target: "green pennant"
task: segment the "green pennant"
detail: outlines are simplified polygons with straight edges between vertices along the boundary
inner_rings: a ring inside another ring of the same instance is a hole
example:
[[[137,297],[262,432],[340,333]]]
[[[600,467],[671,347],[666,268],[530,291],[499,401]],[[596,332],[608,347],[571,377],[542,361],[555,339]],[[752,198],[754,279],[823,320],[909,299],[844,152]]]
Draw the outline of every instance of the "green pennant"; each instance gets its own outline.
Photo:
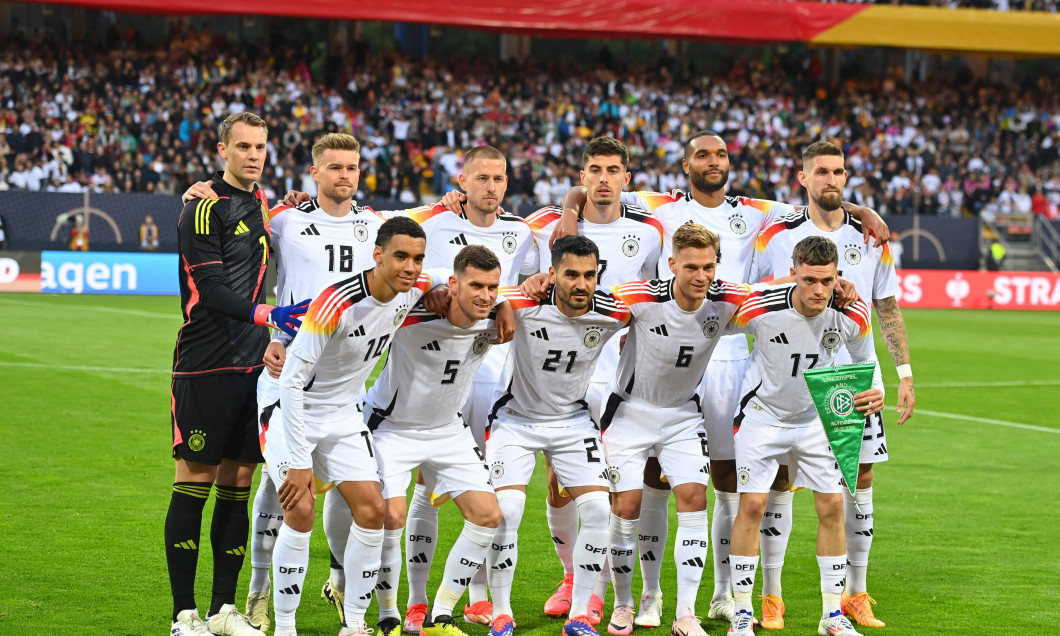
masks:
[[[855,494],[866,417],[854,406],[854,396],[870,389],[876,364],[871,362],[827,368],[804,370],[803,375],[830,444],[832,450],[851,495]]]

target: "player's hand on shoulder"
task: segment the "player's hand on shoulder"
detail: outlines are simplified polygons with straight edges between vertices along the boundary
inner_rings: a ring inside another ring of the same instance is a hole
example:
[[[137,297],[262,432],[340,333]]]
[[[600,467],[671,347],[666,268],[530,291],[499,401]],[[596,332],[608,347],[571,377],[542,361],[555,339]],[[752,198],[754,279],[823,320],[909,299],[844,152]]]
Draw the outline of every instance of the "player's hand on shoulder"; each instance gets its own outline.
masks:
[[[295,190],[292,190],[287,192],[282,201],[283,204],[290,207],[294,207],[302,203],[311,199],[311,197],[308,193]]]
[[[448,210],[459,214],[463,210],[463,205],[467,200],[466,194],[454,189],[446,193],[439,202]]]
[[[848,307],[854,303],[860,298],[854,284],[850,281],[838,276],[835,289],[837,303],[839,307],[844,308]]]
[[[520,284],[519,288],[521,293],[526,296],[538,300],[542,300],[546,297],[549,286],[549,276],[540,272],[529,277]]]
[[[883,219],[875,210],[861,206],[861,219],[862,224],[864,240],[867,245],[874,238],[873,247],[878,247],[890,240],[890,232],[889,228]]]
[[[281,505],[284,510],[292,510],[305,496],[316,500],[316,494],[314,485],[313,472],[311,468],[301,469],[290,468],[283,482],[278,489],[278,494]]]
[[[286,349],[280,342],[270,342],[263,357],[263,361],[268,372],[273,378],[279,378],[281,372],[286,358]]]
[[[426,293],[422,299],[422,304],[425,310],[443,316],[447,315],[451,293],[449,286],[445,285],[438,285]]]
[[[193,184],[186,190],[182,196],[182,202],[186,204],[194,199],[217,199],[218,197],[212,187],[212,182],[208,181],[200,181]]]
[[[488,342],[491,344],[503,344],[511,341],[514,337],[516,326],[514,311],[508,302],[498,303],[495,309],[496,313],[495,323],[497,331],[497,336]]]
[[[883,409],[883,393],[881,389],[875,387],[855,395],[854,403],[858,410],[867,416],[879,412]]]

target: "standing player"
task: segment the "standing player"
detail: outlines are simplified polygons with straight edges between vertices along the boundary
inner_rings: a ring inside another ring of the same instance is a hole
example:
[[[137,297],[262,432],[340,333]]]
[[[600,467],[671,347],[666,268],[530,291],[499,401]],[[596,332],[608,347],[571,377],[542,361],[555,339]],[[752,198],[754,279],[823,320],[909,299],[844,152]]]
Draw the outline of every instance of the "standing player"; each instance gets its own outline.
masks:
[[[786,276],[791,268],[791,253],[796,243],[808,236],[827,236],[843,249],[842,276],[854,283],[860,297],[872,302],[889,350],[899,372],[898,423],[903,424],[912,416],[915,402],[904,320],[896,300],[898,285],[889,246],[869,247],[861,243],[862,225],[841,208],[842,194],[846,179],[843,151],[837,146],[823,141],[810,144],[802,154],[803,168],[797,176],[809,194],[809,206],[803,211],[792,211],[760,233],[752,279]],[[846,540],[848,546],[847,587],[842,600],[843,612],[863,626],[883,627],[884,623],[875,618],[871,606],[874,602],[867,594],[866,575],[869,552],[874,534],[872,496],[873,464],[887,460],[888,454],[881,412],[867,419],[856,492],[854,497],[844,490]],[[782,629],[784,606],[781,595],[780,575],[791,527],[792,493],[788,487],[786,469],[782,467],[781,490],[772,489],[766,512],[773,519],[771,531],[762,533],[763,598],[762,627]],[[849,363],[849,356],[844,348],[836,358],[839,364]]]
[[[352,198],[357,189],[359,174],[360,145],[353,136],[341,133],[330,133],[321,137],[313,146],[311,174],[318,185],[319,197],[307,199],[295,207],[280,205],[271,210],[272,242],[277,263],[277,298],[311,298],[331,281],[372,267],[376,234],[384,219],[369,207],[356,205]],[[283,512],[268,470],[263,470],[253,505],[250,559],[252,566],[246,609],[250,624],[266,632],[269,627],[270,577],[273,548],[283,525]],[[333,495],[324,499],[324,529],[334,556],[343,554],[352,519],[343,498]],[[258,382],[258,408],[260,425],[267,429],[271,417],[280,404],[277,378],[262,372]],[[323,593],[338,609],[341,622],[345,579],[341,565],[333,558],[332,571]],[[266,351],[266,360],[272,365],[282,366],[290,336],[277,332]],[[216,197],[208,183],[196,183],[184,196]]]
[[[489,333],[497,330],[491,315],[497,295],[501,273],[499,259],[486,247],[475,245],[462,248],[453,264],[454,274],[449,280],[450,296],[445,317],[414,306],[392,343],[386,365],[378,381],[366,396],[365,416],[373,437],[386,505],[385,534],[399,539],[406,520],[406,493],[412,468],[419,468],[435,504],[451,496],[465,518],[464,528],[449,554],[430,618],[421,625],[423,635],[458,636],[464,633],[452,623],[452,611],[472,577],[481,570],[501,516],[482,452],[459,414],[470,393],[472,382],[491,345]],[[377,585],[380,609],[379,633],[388,636],[399,631],[402,624],[396,600],[400,568],[382,568]],[[396,539],[384,548],[383,563],[400,563],[401,547]]]
[[[249,112],[228,116],[218,128],[218,149],[226,170],[214,178],[211,185],[221,198],[191,200],[178,219],[181,300],[184,319],[175,347],[171,398],[175,484],[165,523],[166,558],[173,597],[173,636],[210,633],[243,636],[260,635],[233,606],[236,585],[244,557],[249,524],[247,504],[254,469],[262,460],[256,432],[255,388],[269,332],[256,326],[275,326],[293,334],[306,303],[284,307],[266,306],[264,283],[270,245],[268,210],[265,195],[256,185],[266,157],[267,127],[263,119]],[[210,535],[214,558],[213,595],[206,623],[197,614],[194,592],[203,508],[214,483],[218,489]]]
[[[651,214],[636,206],[622,203],[621,193],[630,181],[628,152],[624,145],[614,138],[600,137],[589,142],[583,154],[582,184],[587,190],[587,201],[578,224],[578,235],[591,239],[600,249],[599,285],[608,287],[635,280],[655,278],[662,241],[662,227]],[[545,604],[544,611],[549,616],[566,616],[570,608],[574,569],[573,556],[578,525],[578,514],[569,497],[560,494],[554,471],[548,466],[547,518],[555,549],[564,568],[564,579]],[[598,421],[608,384],[614,376],[619,356],[619,339],[615,338],[605,345],[589,385],[586,398],[594,418]],[[563,213],[559,207],[546,207],[528,217],[527,221],[533,229],[542,265],[551,261],[548,250],[549,238]],[[603,597],[611,574],[605,567],[591,601],[590,618],[598,622]]]
[[[676,497],[678,524],[674,555],[677,571],[677,615],[671,631],[674,636],[705,635],[695,615],[695,603],[708,549],[706,490],[709,475],[707,443],[697,389],[724,328],[746,296],[749,288],[714,280],[721,247],[719,237],[699,224],[684,224],[675,232],[668,267],[674,279],[631,282],[613,288],[616,296],[630,307],[634,322],[619,359],[617,377],[613,377],[601,424],[612,490],[611,556],[616,606],[607,629],[610,634],[631,635],[634,625],[632,582],[644,470],[649,454],[655,455]]]
[[[354,515],[343,561],[345,571],[360,573],[347,579],[342,636],[368,633],[363,619],[379,572],[383,533],[383,504],[370,434],[354,399],[411,307],[438,281],[438,273],[421,272],[426,243],[422,228],[406,218],[388,220],[379,228],[373,255],[376,267],[328,285],[311,304],[302,330],[290,345],[280,378],[280,418],[273,417],[265,432],[264,456],[284,510],[284,525],[274,553],[274,573],[276,588],[289,596],[290,607],[297,608],[308,562],[308,549],[315,516],[315,478],[333,482]],[[283,612],[277,603],[277,631],[293,633],[293,608],[288,615],[286,599]]]
[[[698,131],[686,141],[683,168],[689,178],[690,192],[675,190],[669,193],[636,192],[623,194],[623,202],[639,205],[651,211],[662,225],[664,237],[659,273],[664,279],[670,276],[666,260],[670,255],[672,237],[679,227],[690,222],[702,225],[720,237],[725,258],[718,268],[718,278],[735,283],[748,283],[755,242],[760,231],[778,218],[781,211],[789,209],[774,202],[742,197],[727,197],[724,190],[731,167],[726,143],[719,134],[711,131]],[[710,472],[716,495],[711,531],[715,578],[714,593],[708,613],[709,618],[729,621],[734,613],[728,563],[729,533],[739,505],[736,484],[732,424],[738,406],[739,386],[749,358],[746,340],[743,336],[726,336],[718,343],[700,388],[700,395],[711,453]],[[649,460],[639,530],[643,588],[640,611],[636,620],[637,625],[658,625],[662,608],[660,583],[661,561],[644,558],[650,554],[663,554],[667,539],[667,485],[657,478],[657,463]],[[890,236],[883,221],[871,209],[845,204],[853,215],[864,220],[865,241],[874,233],[882,243]],[[583,192],[576,187],[563,199],[564,217],[557,234],[574,234],[576,214],[585,198]]]
[[[487,456],[503,519],[489,552],[489,585],[493,594],[495,614],[490,636],[511,636],[515,626],[510,598],[518,555],[518,529],[525,505],[526,487],[534,470],[536,453],[540,451],[550,460],[563,486],[577,505],[581,526],[574,555],[575,569],[570,617],[563,631],[569,636],[591,636],[596,634],[588,619],[589,603],[595,581],[605,562],[608,543],[607,523],[609,507],[606,473],[599,445],[599,434],[584,397],[602,345],[628,323],[629,311],[608,293],[596,290],[599,253],[592,240],[571,235],[555,242],[549,274],[551,284],[545,300],[533,300],[512,287],[504,290],[516,314],[517,331],[513,349],[514,373],[510,385],[493,407]]]
[[[818,517],[817,551],[823,603],[819,632],[822,636],[859,636],[840,609],[846,566],[846,545],[843,526],[843,481],[809,393],[800,374],[806,369],[833,366],[838,349],[845,344],[855,362],[876,362],[871,336],[871,319],[867,305],[859,299],[847,309],[838,309],[834,299],[838,257],[835,244],[825,237],[811,236],[796,244],[793,255],[795,283],[773,287],[750,295],[737,313],[731,330],[751,334],[756,338],[751,363],[743,383],[745,392],[735,424],[737,475],[741,499],[737,518],[732,531],[731,570],[734,583],[736,610],[729,630],[730,635],[748,636],[753,633],[751,596],[759,552],[759,526],[779,463],[792,467],[794,486],[813,489]],[[855,405],[867,416],[880,412],[883,405],[882,384],[874,380],[874,387],[855,396]]]

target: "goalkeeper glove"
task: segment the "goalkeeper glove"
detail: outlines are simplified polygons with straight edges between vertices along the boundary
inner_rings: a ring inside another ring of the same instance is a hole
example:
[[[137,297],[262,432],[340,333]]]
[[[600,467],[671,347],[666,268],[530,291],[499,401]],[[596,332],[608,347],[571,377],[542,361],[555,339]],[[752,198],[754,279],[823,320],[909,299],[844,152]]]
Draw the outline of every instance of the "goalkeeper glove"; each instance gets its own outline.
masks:
[[[292,336],[296,334],[309,305],[311,300],[307,299],[299,303],[286,306],[273,306],[265,304],[255,305],[252,314],[253,324],[279,329]]]

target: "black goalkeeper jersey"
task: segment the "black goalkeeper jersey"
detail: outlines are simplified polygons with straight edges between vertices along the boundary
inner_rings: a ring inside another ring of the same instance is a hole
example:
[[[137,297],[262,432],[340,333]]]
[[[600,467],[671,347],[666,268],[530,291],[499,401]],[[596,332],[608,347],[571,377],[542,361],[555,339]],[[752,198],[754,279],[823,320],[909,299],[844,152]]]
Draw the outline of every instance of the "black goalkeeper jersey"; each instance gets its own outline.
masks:
[[[265,302],[265,276],[271,246],[268,206],[264,192],[256,187],[253,192],[245,192],[226,183],[218,172],[210,184],[219,199],[194,199],[185,205],[178,220],[179,252],[179,280],[184,323],[179,331],[174,356],[173,374],[174,378],[223,373],[250,373],[263,367],[263,355],[269,341],[269,329],[252,323],[253,306]]]

